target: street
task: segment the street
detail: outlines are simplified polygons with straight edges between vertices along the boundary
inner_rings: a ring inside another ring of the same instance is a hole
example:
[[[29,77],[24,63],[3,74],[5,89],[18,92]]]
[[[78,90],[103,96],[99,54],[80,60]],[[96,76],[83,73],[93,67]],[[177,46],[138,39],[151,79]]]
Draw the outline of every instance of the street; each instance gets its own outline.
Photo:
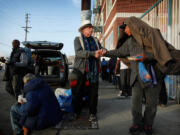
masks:
[[[102,82],[100,81],[99,97],[98,116],[99,129],[92,130],[65,130],[53,129],[49,129],[42,131],[36,131],[31,134],[34,135],[42,135],[40,134],[47,135],[111,135],[109,134],[118,135],[129,135],[128,130],[131,125],[131,120],[132,118],[130,108],[131,108],[130,97],[125,99],[121,99],[117,98],[118,90],[114,86],[107,82]],[[169,101],[167,107],[158,107],[158,113],[153,127],[154,135],[179,135],[180,131],[180,105],[177,104],[173,101]],[[0,134],[2,131],[2,135],[9,135],[13,134],[10,123],[9,112],[11,105],[16,101],[5,91],[4,86],[4,82],[0,81],[0,109],[1,107],[0,114]],[[0,72],[0,80],[2,80],[2,72]],[[141,135],[145,135],[142,131]]]

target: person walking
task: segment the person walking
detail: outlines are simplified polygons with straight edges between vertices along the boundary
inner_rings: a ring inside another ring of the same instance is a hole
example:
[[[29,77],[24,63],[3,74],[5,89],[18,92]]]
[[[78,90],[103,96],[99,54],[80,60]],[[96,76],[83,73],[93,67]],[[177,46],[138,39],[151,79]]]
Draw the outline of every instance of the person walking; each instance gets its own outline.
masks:
[[[119,80],[120,86],[120,91],[118,95],[118,97],[128,97],[130,94],[130,64],[129,60],[128,60],[124,58],[120,58],[117,60],[116,67],[116,71],[120,66],[120,76]]]
[[[107,72],[108,64],[106,60],[105,59],[104,57],[101,62],[101,76],[103,81],[106,80],[107,80]]]

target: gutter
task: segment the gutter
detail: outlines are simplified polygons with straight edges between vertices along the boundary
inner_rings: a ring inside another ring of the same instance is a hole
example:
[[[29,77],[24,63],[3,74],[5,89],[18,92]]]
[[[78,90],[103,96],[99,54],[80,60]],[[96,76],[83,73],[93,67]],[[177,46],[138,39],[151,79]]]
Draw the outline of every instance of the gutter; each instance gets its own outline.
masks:
[[[172,22],[172,0],[168,0],[168,25],[171,26]]]

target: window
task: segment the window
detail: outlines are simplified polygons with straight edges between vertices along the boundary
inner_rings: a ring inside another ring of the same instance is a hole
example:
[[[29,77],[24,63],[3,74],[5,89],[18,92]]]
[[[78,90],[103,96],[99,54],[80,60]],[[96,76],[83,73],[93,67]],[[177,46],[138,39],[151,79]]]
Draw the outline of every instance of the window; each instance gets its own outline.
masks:
[[[106,16],[109,16],[112,6],[112,0],[106,0]]]
[[[100,5],[102,5],[102,0],[97,0],[97,4]]]
[[[113,30],[105,41],[105,45],[106,49],[111,50],[113,49]]]
[[[101,13],[100,18],[100,26],[103,26],[104,24],[104,9]]]

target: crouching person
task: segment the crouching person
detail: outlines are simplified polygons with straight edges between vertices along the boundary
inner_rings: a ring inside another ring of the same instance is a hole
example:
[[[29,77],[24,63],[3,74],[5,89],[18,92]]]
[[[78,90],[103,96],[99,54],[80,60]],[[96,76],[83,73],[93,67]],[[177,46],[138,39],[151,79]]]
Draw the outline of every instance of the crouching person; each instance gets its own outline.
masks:
[[[15,135],[25,135],[29,134],[29,131],[36,130],[40,130],[54,126],[59,123],[62,114],[60,110],[60,107],[53,91],[50,87],[46,82],[39,78],[37,78],[32,74],[28,74],[24,76],[23,80],[25,85],[24,88],[24,94],[25,98],[19,97],[18,101],[19,103],[12,106],[10,112],[11,122],[12,128],[14,132]]]

